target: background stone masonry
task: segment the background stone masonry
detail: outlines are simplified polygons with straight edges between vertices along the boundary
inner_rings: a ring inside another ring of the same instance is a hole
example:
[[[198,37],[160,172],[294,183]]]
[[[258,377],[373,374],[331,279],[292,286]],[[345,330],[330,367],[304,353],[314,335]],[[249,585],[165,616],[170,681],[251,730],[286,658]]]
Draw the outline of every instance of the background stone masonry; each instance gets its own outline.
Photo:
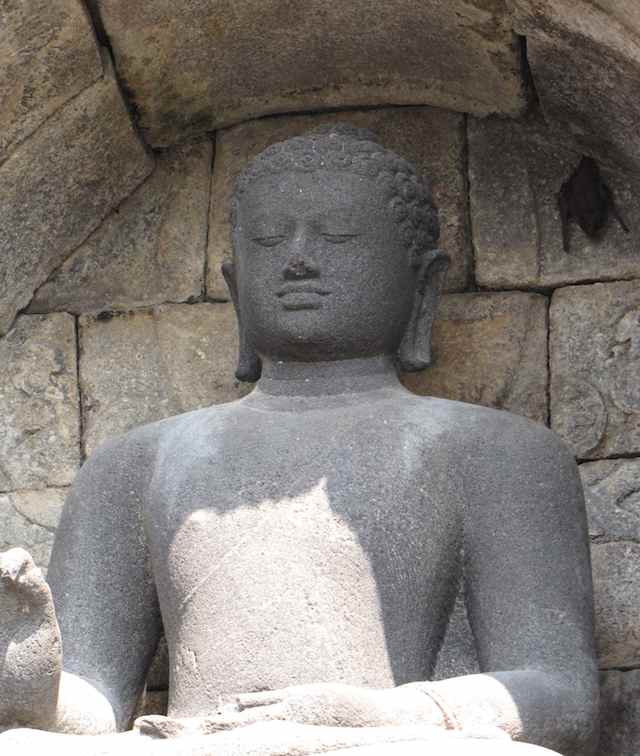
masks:
[[[435,365],[403,379],[409,390],[507,409],[551,426],[574,450],[584,484],[592,545],[603,705],[601,756],[636,756],[640,751],[640,178],[619,168],[640,166],[637,124],[640,117],[640,15],[636,0],[453,0],[447,5],[397,2],[396,16],[358,38],[358,51],[349,47],[361,11],[310,0],[309,16],[336,29],[333,70],[300,19],[289,31],[295,44],[281,43],[276,0],[245,3],[244,16],[227,0],[176,5],[167,1],[88,0],[95,23],[77,0],[25,0],[0,4],[0,409],[0,548],[25,545],[45,570],[64,497],[81,463],[101,442],[136,425],[212,403],[232,400],[251,389],[234,381],[237,326],[218,268],[229,251],[228,210],[232,181],[249,159],[267,145],[328,121],[347,121],[376,130],[381,141],[416,163],[431,180],[442,223],[442,244],[452,261],[434,333]],[[600,239],[590,240],[573,224],[569,255],[562,248],[556,194],[585,150],[599,157],[631,234],[611,221]],[[475,670],[472,641],[460,599],[437,672],[443,677]],[[160,651],[149,677],[145,709],[159,711],[166,706],[166,661]],[[526,94],[514,31],[524,35],[540,106],[513,120],[524,109]],[[243,64],[256,18],[266,49],[251,48],[254,69],[269,50],[269,76],[259,82]],[[447,63],[432,80],[420,79],[424,50]],[[221,66],[216,56],[224,46],[231,62]],[[315,114],[268,116],[273,112],[322,111]],[[289,79],[293,71],[305,81],[297,90]],[[426,28],[437,29],[434,39],[422,38]],[[286,50],[303,51],[304,65]],[[218,15],[200,15],[213,4]],[[452,110],[416,105],[426,101]]]

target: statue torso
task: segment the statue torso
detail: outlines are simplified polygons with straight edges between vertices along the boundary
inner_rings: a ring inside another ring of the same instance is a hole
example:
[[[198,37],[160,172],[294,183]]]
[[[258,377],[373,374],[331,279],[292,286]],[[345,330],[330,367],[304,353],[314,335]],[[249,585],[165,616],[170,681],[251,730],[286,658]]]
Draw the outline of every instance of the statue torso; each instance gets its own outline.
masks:
[[[220,695],[318,681],[335,681],[368,686],[390,686],[430,676],[459,578],[461,486],[445,426],[429,413],[429,400],[415,398],[401,389],[386,390],[362,398],[330,397],[321,403],[299,404],[284,399],[265,404],[253,398],[189,415],[189,422],[176,422],[163,434],[148,497],[146,523],[154,573],[171,653],[171,712],[176,715],[206,714],[218,703]]]

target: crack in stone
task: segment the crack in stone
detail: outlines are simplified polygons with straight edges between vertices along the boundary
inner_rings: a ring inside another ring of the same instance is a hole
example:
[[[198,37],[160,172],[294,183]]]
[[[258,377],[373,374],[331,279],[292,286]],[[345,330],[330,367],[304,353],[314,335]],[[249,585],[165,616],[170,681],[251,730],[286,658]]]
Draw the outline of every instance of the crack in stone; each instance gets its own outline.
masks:
[[[39,522],[28,515],[18,508],[13,500],[13,496],[10,495],[11,501],[11,506],[14,512],[24,520],[28,523],[34,526],[42,529],[48,532],[53,535],[55,534],[55,528],[44,524]]]
[[[208,285],[209,263],[209,249],[212,205],[214,200],[213,193],[213,189],[215,162],[217,154],[217,141],[214,135],[211,140],[212,146],[212,152],[210,165],[209,186],[209,190],[207,206],[204,257],[202,295],[202,301],[208,301]]]
[[[104,77],[104,73],[103,76],[99,76],[89,84],[70,97],[45,118],[35,129],[21,139],[11,145],[10,153],[6,155],[4,159],[0,159],[0,168],[12,158],[16,155],[16,153],[44,127],[64,109],[71,104],[99,82]]]

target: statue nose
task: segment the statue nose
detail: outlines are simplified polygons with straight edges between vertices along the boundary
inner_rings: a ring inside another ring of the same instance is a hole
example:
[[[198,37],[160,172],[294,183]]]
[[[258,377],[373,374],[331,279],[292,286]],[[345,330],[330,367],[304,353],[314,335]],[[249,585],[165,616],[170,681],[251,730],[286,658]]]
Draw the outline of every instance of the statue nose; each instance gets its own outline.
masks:
[[[292,280],[310,278],[314,278],[319,276],[319,270],[315,264],[310,260],[298,254],[290,258],[284,268],[283,272],[285,280]]]

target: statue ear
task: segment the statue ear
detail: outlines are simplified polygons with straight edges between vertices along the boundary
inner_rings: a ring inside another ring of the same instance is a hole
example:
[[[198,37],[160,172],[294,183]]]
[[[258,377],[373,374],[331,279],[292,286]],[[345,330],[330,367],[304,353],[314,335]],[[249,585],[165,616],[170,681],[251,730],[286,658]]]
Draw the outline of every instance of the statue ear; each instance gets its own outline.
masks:
[[[255,382],[260,378],[262,366],[259,356],[248,340],[245,327],[243,327],[239,303],[237,282],[234,263],[226,259],[221,266],[221,270],[230,293],[236,314],[238,324],[239,340],[239,354],[237,367],[235,375],[238,380],[245,382]]]
[[[439,250],[432,250],[422,255],[419,265],[418,279],[411,318],[397,354],[397,361],[402,371],[413,372],[421,370],[431,365],[431,344],[432,328],[441,291],[450,260],[449,256]]]

